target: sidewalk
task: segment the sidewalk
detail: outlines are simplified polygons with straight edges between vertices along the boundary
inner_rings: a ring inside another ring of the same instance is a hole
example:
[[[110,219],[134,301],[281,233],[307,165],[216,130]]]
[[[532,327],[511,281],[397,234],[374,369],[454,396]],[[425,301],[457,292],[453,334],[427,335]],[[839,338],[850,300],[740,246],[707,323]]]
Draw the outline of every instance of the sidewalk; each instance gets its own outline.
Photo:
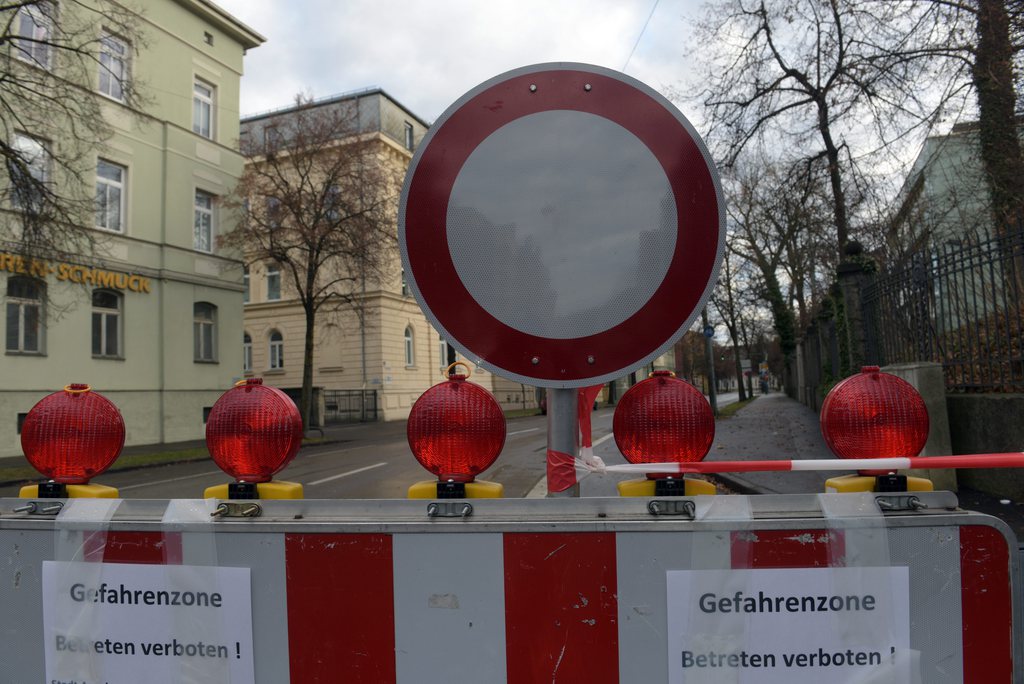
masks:
[[[706,461],[743,460],[830,459],[834,457],[821,436],[817,414],[779,391],[765,395],[759,395],[755,401],[743,408],[730,419],[716,421],[716,436]],[[771,494],[823,492],[825,479],[830,476],[823,472],[784,472],[727,473],[715,476],[737,492]]]
[[[740,410],[732,419],[717,421],[715,440],[706,461],[726,460],[821,459],[835,458],[821,437],[819,417],[815,412],[780,392],[757,396],[757,400]],[[823,493],[825,480],[842,472],[790,472],[727,473],[714,476],[727,487],[739,493],[758,494]],[[975,490],[961,489],[957,494],[961,508],[977,511],[1003,519],[1020,539],[1024,539],[1024,502],[1008,502]]]

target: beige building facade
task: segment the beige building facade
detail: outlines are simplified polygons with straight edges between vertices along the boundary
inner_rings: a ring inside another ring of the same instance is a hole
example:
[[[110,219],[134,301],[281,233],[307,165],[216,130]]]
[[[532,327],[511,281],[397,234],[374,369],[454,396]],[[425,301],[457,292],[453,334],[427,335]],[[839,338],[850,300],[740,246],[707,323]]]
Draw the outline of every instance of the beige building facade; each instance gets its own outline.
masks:
[[[81,96],[100,98],[102,114],[114,133],[91,157],[94,171],[70,182],[86,183],[85,195],[97,197],[94,225],[86,227],[97,243],[93,253],[26,258],[15,241],[0,248],[0,286],[5,295],[5,353],[0,356],[0,372],[6,380],[0,394],[0,454],[20,454],[18,434],[23,417],[40,398],[71,383],[87,383],[114,402],[125,418],[128,445],[202,439],[206,413],[223,391],[242,375],[242,352],[235,341],[241,337],[243,302],[242,264],[236,255],[218,250],[217,235],[230,227],[234,216],[221,210],[219,199],[231,191],[243,168],[237,148],[239,87],[244,51],[260,46],[264,38],[205,0],[148,0],[138,22],[142,45],[137,50],[120,36],[105,34],[103,23],[89,14],[95,32],[96,66]],[[64,131],[46,129],[16,132],[17,142],[37,146],[40,174],[50,173],[50,154],[60,154]],[[4,46],[5,69],[60,69],[60,61],[28,60],[13,47]],[[137,78],[146,103],[135,111],[118,99],[118,82]],[[62,4],[57,20],[72,20],[72,12],[104,11],[103,0]],[[16,25],[34,33],[60,30],[44,18],[18,16]],[[18,220],[18,207],[6,202],[0,216],[9,226]]]
[[[317,316],[312,385],[320,390],[318,402],[321,416],[328,421],[346,419],[398,420],[407,418],[412,405],[425,390],[444,379],[444,370],[458,357],[432,327],[403,281],[398,248],[394,245],[389,276],[358,294],[356,307]],[[303,309],[281,269],[272,263],[252,263],[249,269],[242,344],[247,376],[262,376],[265,382],[296,395],[301,386],[305,324]],[[314,106],[348,108],[358,116],[358,135],[374,137],[382,156],[403,175],[428,125],[379,88],[318,100]],[[470,367],[471,379],[489,390],[505,409],[537,407],[535,388],[505,380],[482,369]],[[289,107],[242,120],[242,138],[261,139],[267,132],[282,126],[290,111]],[[366,394],[373,410],[357,410],[351,399]],[[392,213],[397,217],[397,192]]]

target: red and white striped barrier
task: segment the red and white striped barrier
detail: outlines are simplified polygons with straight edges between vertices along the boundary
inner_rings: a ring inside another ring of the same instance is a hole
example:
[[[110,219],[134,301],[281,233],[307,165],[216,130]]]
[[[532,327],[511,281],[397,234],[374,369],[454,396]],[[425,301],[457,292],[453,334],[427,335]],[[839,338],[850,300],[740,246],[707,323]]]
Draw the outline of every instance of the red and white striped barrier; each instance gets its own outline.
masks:
[[[410,518],[411,504],[403,502],[402,515],[354,524],[331,523],[322,516],[304,522],[245,521],[213,523],[201,531],[113,520],[108,530],[89,533],[74,556],[83,563],[176,564],[250,568],[256,682],[263,684],[338,682],[371,684],[441,682],[523,684],[541,682],[606,684],[667,681],[671,646],[665,630],[672,610],[665,585],[667,571],[699,569],[720,571],[724,580],[732,569],[848,568],[866,564],[909,568],[911,648],[919,662],[921,682],[1012,682],[1015,626],[1012,565],[1016,552],[1002,531],[983,516],[949,513],[847,520],[808,516],[764,522],[749,514],[745,519],[659,519],[622,521],[614,506],[574,502],[581,513],[572,522],[553,518],[542,503],[516,502],[536,515],[488,514],[488,501],[478,501],[472,518],[460,522]],[[16,520],[0,515],[0,607],[6,615],[33,615],[39,612],[38,565],[54,556],[56,528],[36,520]],[[0,645],[0,657],[12,681],[42,681],[41,633],[34,619],[11,625]],[[700,506],[724,504],[747,497],[708,497]],[[864,553],[865,530],[870,534],[877,557]],[[846,681],[831,673],[828,681]]]

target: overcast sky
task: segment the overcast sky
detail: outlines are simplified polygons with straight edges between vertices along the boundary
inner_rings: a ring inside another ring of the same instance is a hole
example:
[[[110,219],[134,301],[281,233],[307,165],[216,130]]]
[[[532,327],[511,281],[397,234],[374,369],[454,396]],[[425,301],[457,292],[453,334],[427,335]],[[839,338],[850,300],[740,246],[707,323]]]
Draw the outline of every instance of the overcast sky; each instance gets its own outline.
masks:
[[[378,85],[420,118],[432,123],[455,100],[477,84],[511,69],[541,62],[564,61],[585,62],[623,71],[662,93],[669,86],[680,86],[686,76],[689,24],[706,0],[436,0],[429,2],[410,0],[213,0],[268,40],[245,57],[240,109],[243,116],[289,105],[299,91],[317,98]]]

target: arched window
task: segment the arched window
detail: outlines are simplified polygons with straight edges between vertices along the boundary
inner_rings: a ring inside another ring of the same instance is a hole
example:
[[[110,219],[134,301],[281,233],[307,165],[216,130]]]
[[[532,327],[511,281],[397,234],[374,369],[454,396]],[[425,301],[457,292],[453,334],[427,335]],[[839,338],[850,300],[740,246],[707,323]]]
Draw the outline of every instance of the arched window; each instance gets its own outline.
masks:
[[[244,333],[243,338],[243,370],[246,374],[252,371],[252,338],[248,333]]]
[[[121,294],[112,290],[98,289],[93,291],[92,298],[92,355],[96,357],[119,358],[123,357],[121,338],[122,322],[121,318],[123,298]]]
[[[45,283],[31,278],[16,276],[8,279],[6,298],[6,351],[18,353],[43,353],[43,306],[45,298]]]
[[[272,370],[283,369],[283,355],[284,349],[283,336],[277,329],[270,332],[269,341],[269,368]]]
[[[415,365],[413,328],[409,326],[405,329],[404,338],[405,362],[406,367],[411,367]]]
[[[207,302],[196,302],[194,306],[194,360],[200,362],[216,362],[216,306]]]

